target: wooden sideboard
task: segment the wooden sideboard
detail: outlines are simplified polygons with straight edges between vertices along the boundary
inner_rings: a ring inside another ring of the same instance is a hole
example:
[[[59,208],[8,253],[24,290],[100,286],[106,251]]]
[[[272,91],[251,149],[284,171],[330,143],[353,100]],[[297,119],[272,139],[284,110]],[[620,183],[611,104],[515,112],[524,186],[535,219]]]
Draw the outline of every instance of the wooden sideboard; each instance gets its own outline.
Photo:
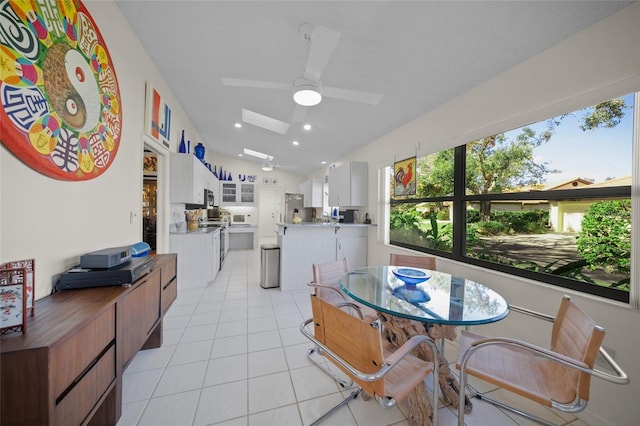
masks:
[[[139,350],[159,347],[162,343],[162,318],[177,295],[177,256],[173,254],[154,255],[154,269],[129,287],[119,286],[60,291],[37,301],[37,315],[28,319],[28,333],[3,335],[0,339],[0,424],[5,425],[75,425],[82,424],[115,425],[121,414],[122,392],[122,373]]]

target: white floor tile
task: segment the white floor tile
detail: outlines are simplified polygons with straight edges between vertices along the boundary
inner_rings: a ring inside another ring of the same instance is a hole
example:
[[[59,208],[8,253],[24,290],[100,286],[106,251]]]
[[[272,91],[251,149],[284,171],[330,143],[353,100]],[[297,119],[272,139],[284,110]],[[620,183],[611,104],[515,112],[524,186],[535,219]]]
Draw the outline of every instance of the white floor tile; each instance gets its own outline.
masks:
[[[220,422],[247,415],[247,382],[243,380],[235,382],[203,388],[201,394],[195,418],[194,425],[207,425]]]
[[[262,332],[252,333],[248,335],[248,351],[252,352],[282,347],[282,344],[278,330],[271,330]]]
[[[198,399],[200,393],[200,389],[151,399],[146,407],[138,424],[140,426],[172,426],[191,425],[193,421]]]
[[[278,372],[285,371],[288,369],[284,352],[282,348],[277,348],[255,352],[250,352],[248,355],[248,369],[249,377],[261,376]]]
[[[243,380],[248,378],[247,354],[233,355],[235,356],[211,359],[208,364],[207,371],[204,380],[204,387],[209,386],[236,381]]]
[[[202,388],[207,365],[207,361],[198,362],[178,365],[166,368],[163,375],[155,389],[152,397],[158,397]]]
[[[177,346],[168,365],[176,365],[200,361],[208,360],[210,355],[213,340],[207,340],[205,341],[201,341],[181,344]]]
[[[210,358],[218,358],[247,353],[247,338],[246,334],[241,336],[235,336],[215,339],[212,348]]]
[[[274,374],[251,378],[248,380],[249,409],[249,413],[252,414],[285,406],[296,402],[294,391],[288,372],[282,372]]]
[[[136,354],[131,362],[127,367],[124,374],[128,374],[137,372],[162,368],[166,367],[176,347],[175,345],[169,345],[165,343],[159,348],[149,349],[140,351]]]
[[[303,425],[298,408],[296,404],[295,404],[255,414],[249,416],[249,426],[301,426]]]
[[[184,331],[180,339],[180,343],[189,343],[198,341],[209,340],[213,340],[216,334],[217,324],[209,324],[194,326],[187,327]]]
[[[333,407],[340,402],[343,398],[340,393],[335,393],[330,395],[305,401],[298,403],[304,424],[307,425],[315,421]],[[344,406],[323,421],[322,426],[358,426],[348,406]]]
[[[157,369],[153,370],[145,371],[123,375],[123,395],[122,397],[123,403],[127,403],[145,400],[151,398],[152,394],[164,371],[164,369]]]

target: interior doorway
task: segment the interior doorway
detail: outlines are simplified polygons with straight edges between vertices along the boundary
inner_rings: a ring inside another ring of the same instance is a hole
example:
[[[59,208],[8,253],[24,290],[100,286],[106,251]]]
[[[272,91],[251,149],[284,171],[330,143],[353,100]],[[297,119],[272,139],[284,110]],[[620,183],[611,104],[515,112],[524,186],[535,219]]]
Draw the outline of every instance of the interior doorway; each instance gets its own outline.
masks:
[[[259,190],[259,219],[258,226],[260,238],[275,238],[276,224],[281,221],[281,217],[283,193],[281,186],[270,186],[262,185]]]
[[[141,224],[141,233],[142,241],[148,243],[152,251],[158,253],[168,253],[168,216],[169,208],[168,204],[169,152],[166,148],[148,136],[143,135],[142,170],[142,182],[141,195],[142,199]]]
[[[148,243],[152,253],[156,252],[157,244],[157,211],[158,207],[157,202],[157,177],[158,167],[157,162],[158,158],[157,154],[146,148],[143,155],[143,179],[142,202],[142,241]]]

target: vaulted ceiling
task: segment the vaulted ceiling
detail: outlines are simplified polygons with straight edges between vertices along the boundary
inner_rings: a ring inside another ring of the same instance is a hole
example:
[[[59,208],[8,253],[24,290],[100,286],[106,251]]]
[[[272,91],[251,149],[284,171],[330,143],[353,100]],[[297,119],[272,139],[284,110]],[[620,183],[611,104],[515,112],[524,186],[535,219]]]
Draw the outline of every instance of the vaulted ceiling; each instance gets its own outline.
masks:
[[[323,167],[321,161],[332,162],[414,119],[617,11],[631,2],[612,1],[118,1],[118,5],[199,132],[208,150],[235,157],[246,148],[272,155],[274,164],[289,172],[305,175]],[[331,88],[318,106],[296,108],[291,89],[296,79],[305,76],[309,51],[315,56],[324,56],[327,64],[312,65],[323,86],[383,95],[376,105],[329,97]],[[284,134],[245,122],[240,130],[233,125],[242,122],[242,109],[278,120],[287,128]],[[223,80],[225,78],[254,81],[250,88],[245,81]],[[311,131],[302,130],[302,123],[311,123]],[[262,162],[256,158],[243,156],[245,160]],[[339,36],[334,46],[329,38]]]

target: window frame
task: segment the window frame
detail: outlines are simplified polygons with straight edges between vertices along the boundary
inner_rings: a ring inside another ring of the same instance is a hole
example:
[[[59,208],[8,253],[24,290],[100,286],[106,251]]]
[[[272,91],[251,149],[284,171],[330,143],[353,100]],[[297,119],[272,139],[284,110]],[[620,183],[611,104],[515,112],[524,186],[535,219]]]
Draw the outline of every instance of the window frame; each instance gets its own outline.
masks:
[[[460,262],[525,278],[621,302],[630,303],[631,294],[634,290],[633,281],[634,276],[633,253],[633,237],[638,231],[634,231],[634,223],[632,219],[632,270],[630,274],[631,284],[628,292],[609,287],[588,284],[577,280],[556,275],[528,270],[466,256],[466,203],[488,200],[494,201],[509,200],[550,200],[620,198],[628,198],[632,200],[632,206],[635,204],[631,185],[627,186],[570,189],[473,195],[466,194],[466,144],[454,147],[454,192],[452,196],[395,199],[387,191],[388,209],[393,205],[416,204],[427,202],[438,202],[447,201],[453,203],[452,225],[453,231],[452,252],[448,252],[387,239],[388,244],[434,255]],[[634,153],[638,151],[639,142],[637,125],[634,119],[634,127],[632,144]],[[633,113],[636,117],[640,115],[638,102],[639,94],[636,92]],[[632,167],[632,180],[637,172],[636,165]],[[387,235],[389,235],[389,222],[387,222]],[[390,217],[387,211],[386,218]]]

